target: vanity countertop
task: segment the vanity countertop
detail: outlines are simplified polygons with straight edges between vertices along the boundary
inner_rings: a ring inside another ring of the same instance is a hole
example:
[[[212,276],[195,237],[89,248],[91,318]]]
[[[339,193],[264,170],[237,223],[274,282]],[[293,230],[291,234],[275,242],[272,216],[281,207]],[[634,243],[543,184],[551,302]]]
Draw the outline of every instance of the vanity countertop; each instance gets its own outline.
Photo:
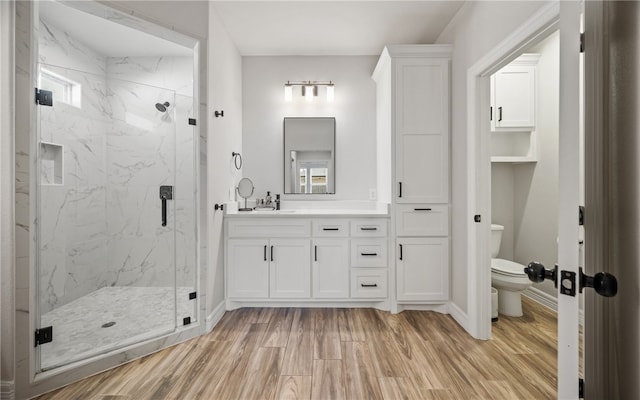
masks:
[[[298,217],[302,218],[309,217],[361,217],[384,218],[389,218],[389,208],[387,204],[380,204],[373,203],[374,207],[370,203],[362,207],[358,207],[353,204],[341,204],[323,204],[316,206],[309,204],[307,208],[299,204],[293,204],[291,208],[287,207],[281,210],[237,211],[237,207],[234,207],[235,204],[225,204],[225,209],[224,213],[225,217],[234,218],[258,218],[279,217],[283,216],[290,217]],[[338,206],[334,208],[331,206]]]

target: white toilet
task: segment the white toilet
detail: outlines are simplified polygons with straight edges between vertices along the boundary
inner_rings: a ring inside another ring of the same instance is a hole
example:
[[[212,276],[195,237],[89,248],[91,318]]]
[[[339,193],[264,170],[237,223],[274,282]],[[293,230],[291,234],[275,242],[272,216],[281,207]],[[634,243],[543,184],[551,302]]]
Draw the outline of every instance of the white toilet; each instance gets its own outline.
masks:
[[[532,285],[532,283],[524,272],[524,265],[508,260],[495,258],[499,252],[504,226],[493,224],[491,226],[491,251],[492,255],[491,266],[491,276],[492,286],[498,290],[498,307],[499,313],[507,316],[518,317],[522,316],[521,292]]]

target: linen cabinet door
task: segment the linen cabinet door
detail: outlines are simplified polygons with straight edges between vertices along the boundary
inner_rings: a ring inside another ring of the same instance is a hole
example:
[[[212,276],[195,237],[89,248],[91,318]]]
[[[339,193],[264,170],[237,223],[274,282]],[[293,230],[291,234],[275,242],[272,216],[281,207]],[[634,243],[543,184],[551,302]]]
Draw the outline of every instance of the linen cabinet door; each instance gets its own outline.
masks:
[[[271,239],[268,253],[270,262],[270,298],[310,298],[311,290],[310,239]]]
[[[268,250],[268,241],[260,239],[229,239],[227,245],[227,292],[229,298],[267,298],[269,295],[269,271]]]
[[[404,238],[398,239],[397,284],[397,296],[399,301],[430,301],[439,302],[448,300],[449,292],[449,249],[448,238]]]
[[[313,242],[313,265],[312,269],[313,293],[314,298],[349,298],[349,252],[348,239],[315,239]]]
[[[431,59],[407,58],[396,61],[396,121],[395,125],[396,139],[396,203],[448,203],[449,149],[449,61],[444,59]]]

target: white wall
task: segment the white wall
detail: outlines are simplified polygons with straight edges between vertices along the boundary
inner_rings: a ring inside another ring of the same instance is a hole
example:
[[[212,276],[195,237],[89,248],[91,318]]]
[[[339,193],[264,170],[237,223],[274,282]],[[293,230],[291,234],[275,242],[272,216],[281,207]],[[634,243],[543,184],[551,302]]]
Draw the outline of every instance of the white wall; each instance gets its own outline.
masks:
[[[242,125],[242,58],[213,7],[210,7],[210,28],[209,67],[210,84],[209,105],[207,115],[211,129],[208,139],[209,169],[209,208],[215,203],[222,203],[229,200],[229,187],[235,187],[242,173],[233,167],[232,152],[239,152],[243,154]],[[211,225],[208,235],[210,247],[210,273],[207,277],[207,287],[210,292],[210,296],[207,302],[207,315],[210,315],[219,304],[224,301],[224,265],[222,212],[212,212],[208,221]],[[224,111],[224,117],[213,118],[213,110]]]
[[[251,179],[255,187],[254,197],[263,198],[268,190],[273,194],[284,192],[283,131],[283,117],[336,117],[336,178],[335,195],[321,195],[333,200],[368,200],[369,188],[376,188],[376,87],[371,75],[379,57],[373,56],[304,56],[296,57],[243,57],[243,153],[244,161],[243,176]],[[335,100],[332,104],[325,101],[324,87],[320,87],[318,96],[310,104],[300,96],[300,87],[295,87],[293,101],[289,103],[284,102],[283,86],[286,81],[335,81]],[[282,198],[300,200],[300,196],[292,195]]]
[[[552,268],[557,261],[558,209],[558,199],[559,111],[559,35],[557,32],[527,52],[541,54],[537,69],[537,99],[536,104],[537,164],[514,165],[514,193],[513,260],[525,265],[534,260],[542,262],[548,268]],[[549,280],[534,286],[556,297],[557,291]]]
[[[466,136],[467,124],[466,117],[467,113],[466,106],[467,70],[483,56],[523,23],[536,11],[547,4],[546,2],[518,2],[484,1],[480,2],[466,2],[437,40],[439,44],[453,44],[452,67],[452,134],[451,138],[452,156],[452,261],[452,302],[464,312],[468,311],[468,303],[477,301],[467,297],[468,252],[468,231],[471,221],[467,221],[467,151]]]

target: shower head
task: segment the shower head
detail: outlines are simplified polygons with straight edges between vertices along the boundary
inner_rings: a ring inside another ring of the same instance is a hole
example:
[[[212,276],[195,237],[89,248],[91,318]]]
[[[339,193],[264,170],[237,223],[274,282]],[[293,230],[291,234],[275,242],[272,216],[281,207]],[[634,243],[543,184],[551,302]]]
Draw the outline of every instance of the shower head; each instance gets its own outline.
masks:
[[[168,102],[161,103],[156,103],[155,106],[158,111],[162,112],[166,112],[168,107],[170,106],[170,104],[169,102]]]

